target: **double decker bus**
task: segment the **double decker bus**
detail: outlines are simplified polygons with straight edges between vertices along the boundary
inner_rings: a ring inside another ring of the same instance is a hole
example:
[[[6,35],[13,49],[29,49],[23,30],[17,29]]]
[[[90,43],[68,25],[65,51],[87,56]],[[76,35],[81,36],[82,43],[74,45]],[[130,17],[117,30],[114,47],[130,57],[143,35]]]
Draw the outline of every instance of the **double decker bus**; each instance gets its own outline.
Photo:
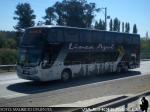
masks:
[[[18,52],[17,75],[21,78],[30,80],[47,81],[61,79],[64,81],[66,81],[71,78],[81,76],[86,76],[95,74],[100,75],[105,73],[127,71],[128,69],[132,69],[136,68],[140,66],[140,36],[137,34],[120,33],[116,32],[104,31],[97,30],[72,27],[58,26],[40,26],[38,27],[31,27],[26,29],[22,38],[21,39],[20,46]]]

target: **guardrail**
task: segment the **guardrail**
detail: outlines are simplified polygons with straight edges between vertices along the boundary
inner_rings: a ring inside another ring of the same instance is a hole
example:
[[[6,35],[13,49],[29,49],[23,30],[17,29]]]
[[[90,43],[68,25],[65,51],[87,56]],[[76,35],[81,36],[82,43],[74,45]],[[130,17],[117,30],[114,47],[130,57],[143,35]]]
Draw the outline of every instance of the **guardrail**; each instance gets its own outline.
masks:
[[[16,68],[16,64],[12,64],[14,65],[0,65],[0,70],[2,70],[6,71],[7,70],[8,71],[17,69]]]
[[[145,53],[141,52],[140,57],[142,59],[150,59],[150,53],[148,52]]]

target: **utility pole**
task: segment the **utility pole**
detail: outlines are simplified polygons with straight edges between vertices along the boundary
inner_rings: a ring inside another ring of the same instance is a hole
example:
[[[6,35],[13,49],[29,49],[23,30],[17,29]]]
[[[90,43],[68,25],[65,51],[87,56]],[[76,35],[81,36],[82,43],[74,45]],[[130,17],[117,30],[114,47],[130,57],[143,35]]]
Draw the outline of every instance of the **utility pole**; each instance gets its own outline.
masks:
[[[109,17],[111,16],[107,16],[107,7],[101,7],[103,8],[99,8],[103,10],[104,8],[105,12],[105,30],[107,30],[107,19],[111,18]]]
[[[107,32],[107,7],[103,8],[105,9],[105,29]]]

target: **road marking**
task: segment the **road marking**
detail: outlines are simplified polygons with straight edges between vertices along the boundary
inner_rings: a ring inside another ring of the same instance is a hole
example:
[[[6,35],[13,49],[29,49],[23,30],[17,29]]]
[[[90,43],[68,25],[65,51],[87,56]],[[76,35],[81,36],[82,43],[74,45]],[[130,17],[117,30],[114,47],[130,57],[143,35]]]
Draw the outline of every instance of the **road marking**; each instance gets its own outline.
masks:
[[[8,99],[20,97],[25,96],[27,96],[27,94],[19,93],[15,94],[7,95],[0,97],[1,98]]]
[[[81,100],[74,102],[63,104],[51,105],[48,107],[86,107],[100,103],[107,101],[112,99],[121,97],[122,96],[128,96],[126,97],[131,96],[133,96],[133,94],[127,94],[123,95],[125,94],[122,94],[118,95],[114,95],[102,97],[93,98],[91,99]]]

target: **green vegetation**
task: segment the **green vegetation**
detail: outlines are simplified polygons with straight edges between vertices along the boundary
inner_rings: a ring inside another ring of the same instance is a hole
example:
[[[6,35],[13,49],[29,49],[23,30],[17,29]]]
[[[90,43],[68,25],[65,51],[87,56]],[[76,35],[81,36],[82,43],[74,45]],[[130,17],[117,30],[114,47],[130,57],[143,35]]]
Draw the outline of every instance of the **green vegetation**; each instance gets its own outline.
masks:
[[[122,25],[121,22],[118,18],[113,18],[115,19],[110,19],[109,26],[109,31],[121,32],[130,33],[131,32],[130,29],[130,23],[128,22],[124,23],[126,22],[122,22]],[[100,19],[98,23],[98,21],[95,22],[95,24],[94,28],[97,29],[102,30],[106,30],[105,25],[105,21],[104,21]],[[139,33],[138,32],[136,24],[134,24],[133,29],[133,31],[131,31],[135,34]],[[122,32],[121,30],[122,27]]]
[[[17,41],[16,34],[15,32],[5,31],[0,31],[0,65],[3,64],[14,64],[16,63],[17,55],[16,51],[17,47]]]
[[[7,64],[16,64],[17,60],[17,53],[16,49],[15,49],[4,48],[0,49],[0,65]]]
[[[22,31],[26,28],[29,27],[34,26],[35,22],[33,20],[37,17],[33,14],[34,12],[31,8],[30,4],[26,3],[19,3],[16,7],[15,14],[16,16],[12,19],[17,20],[18,20],[18,22],[16,26],[13,27],[18,31]]]
[[[133,26],[133,33],[137,34],[138,31],[135,23]]]
[[[141,51],[145,52],[149,52],[150,54],[150,39],[141,39]]]
[[[104,30],[106,30],[105,26],[105,22],[100,19],[98,23],[96,20],[95,25],[95,29]]]
[[[113,27],[113,31],[121,32],[120,31],[120,22],[118,18],[115,18],[113,23],[114,23]]]
[[[45,23],[51,25],[49,24],[53,24],[55,23],[59,25],[64,25],[78,27],[87,28],[85,27],[91,28],[92,20],[94,19],[95,15],[95,13],[99,11],[99,10],[100,9],[96,8],[96,4],[94,3],[87,3],[87,1],[85,0],[64,0],[61,2],[56,2],[53,6],[49,7],[45,10],[46,14],[46,16],[44,16]]]
[[[142,38],[141,41],[141,58],[143,58],[148,59],[146,58],[150,59],[150,39]]]

